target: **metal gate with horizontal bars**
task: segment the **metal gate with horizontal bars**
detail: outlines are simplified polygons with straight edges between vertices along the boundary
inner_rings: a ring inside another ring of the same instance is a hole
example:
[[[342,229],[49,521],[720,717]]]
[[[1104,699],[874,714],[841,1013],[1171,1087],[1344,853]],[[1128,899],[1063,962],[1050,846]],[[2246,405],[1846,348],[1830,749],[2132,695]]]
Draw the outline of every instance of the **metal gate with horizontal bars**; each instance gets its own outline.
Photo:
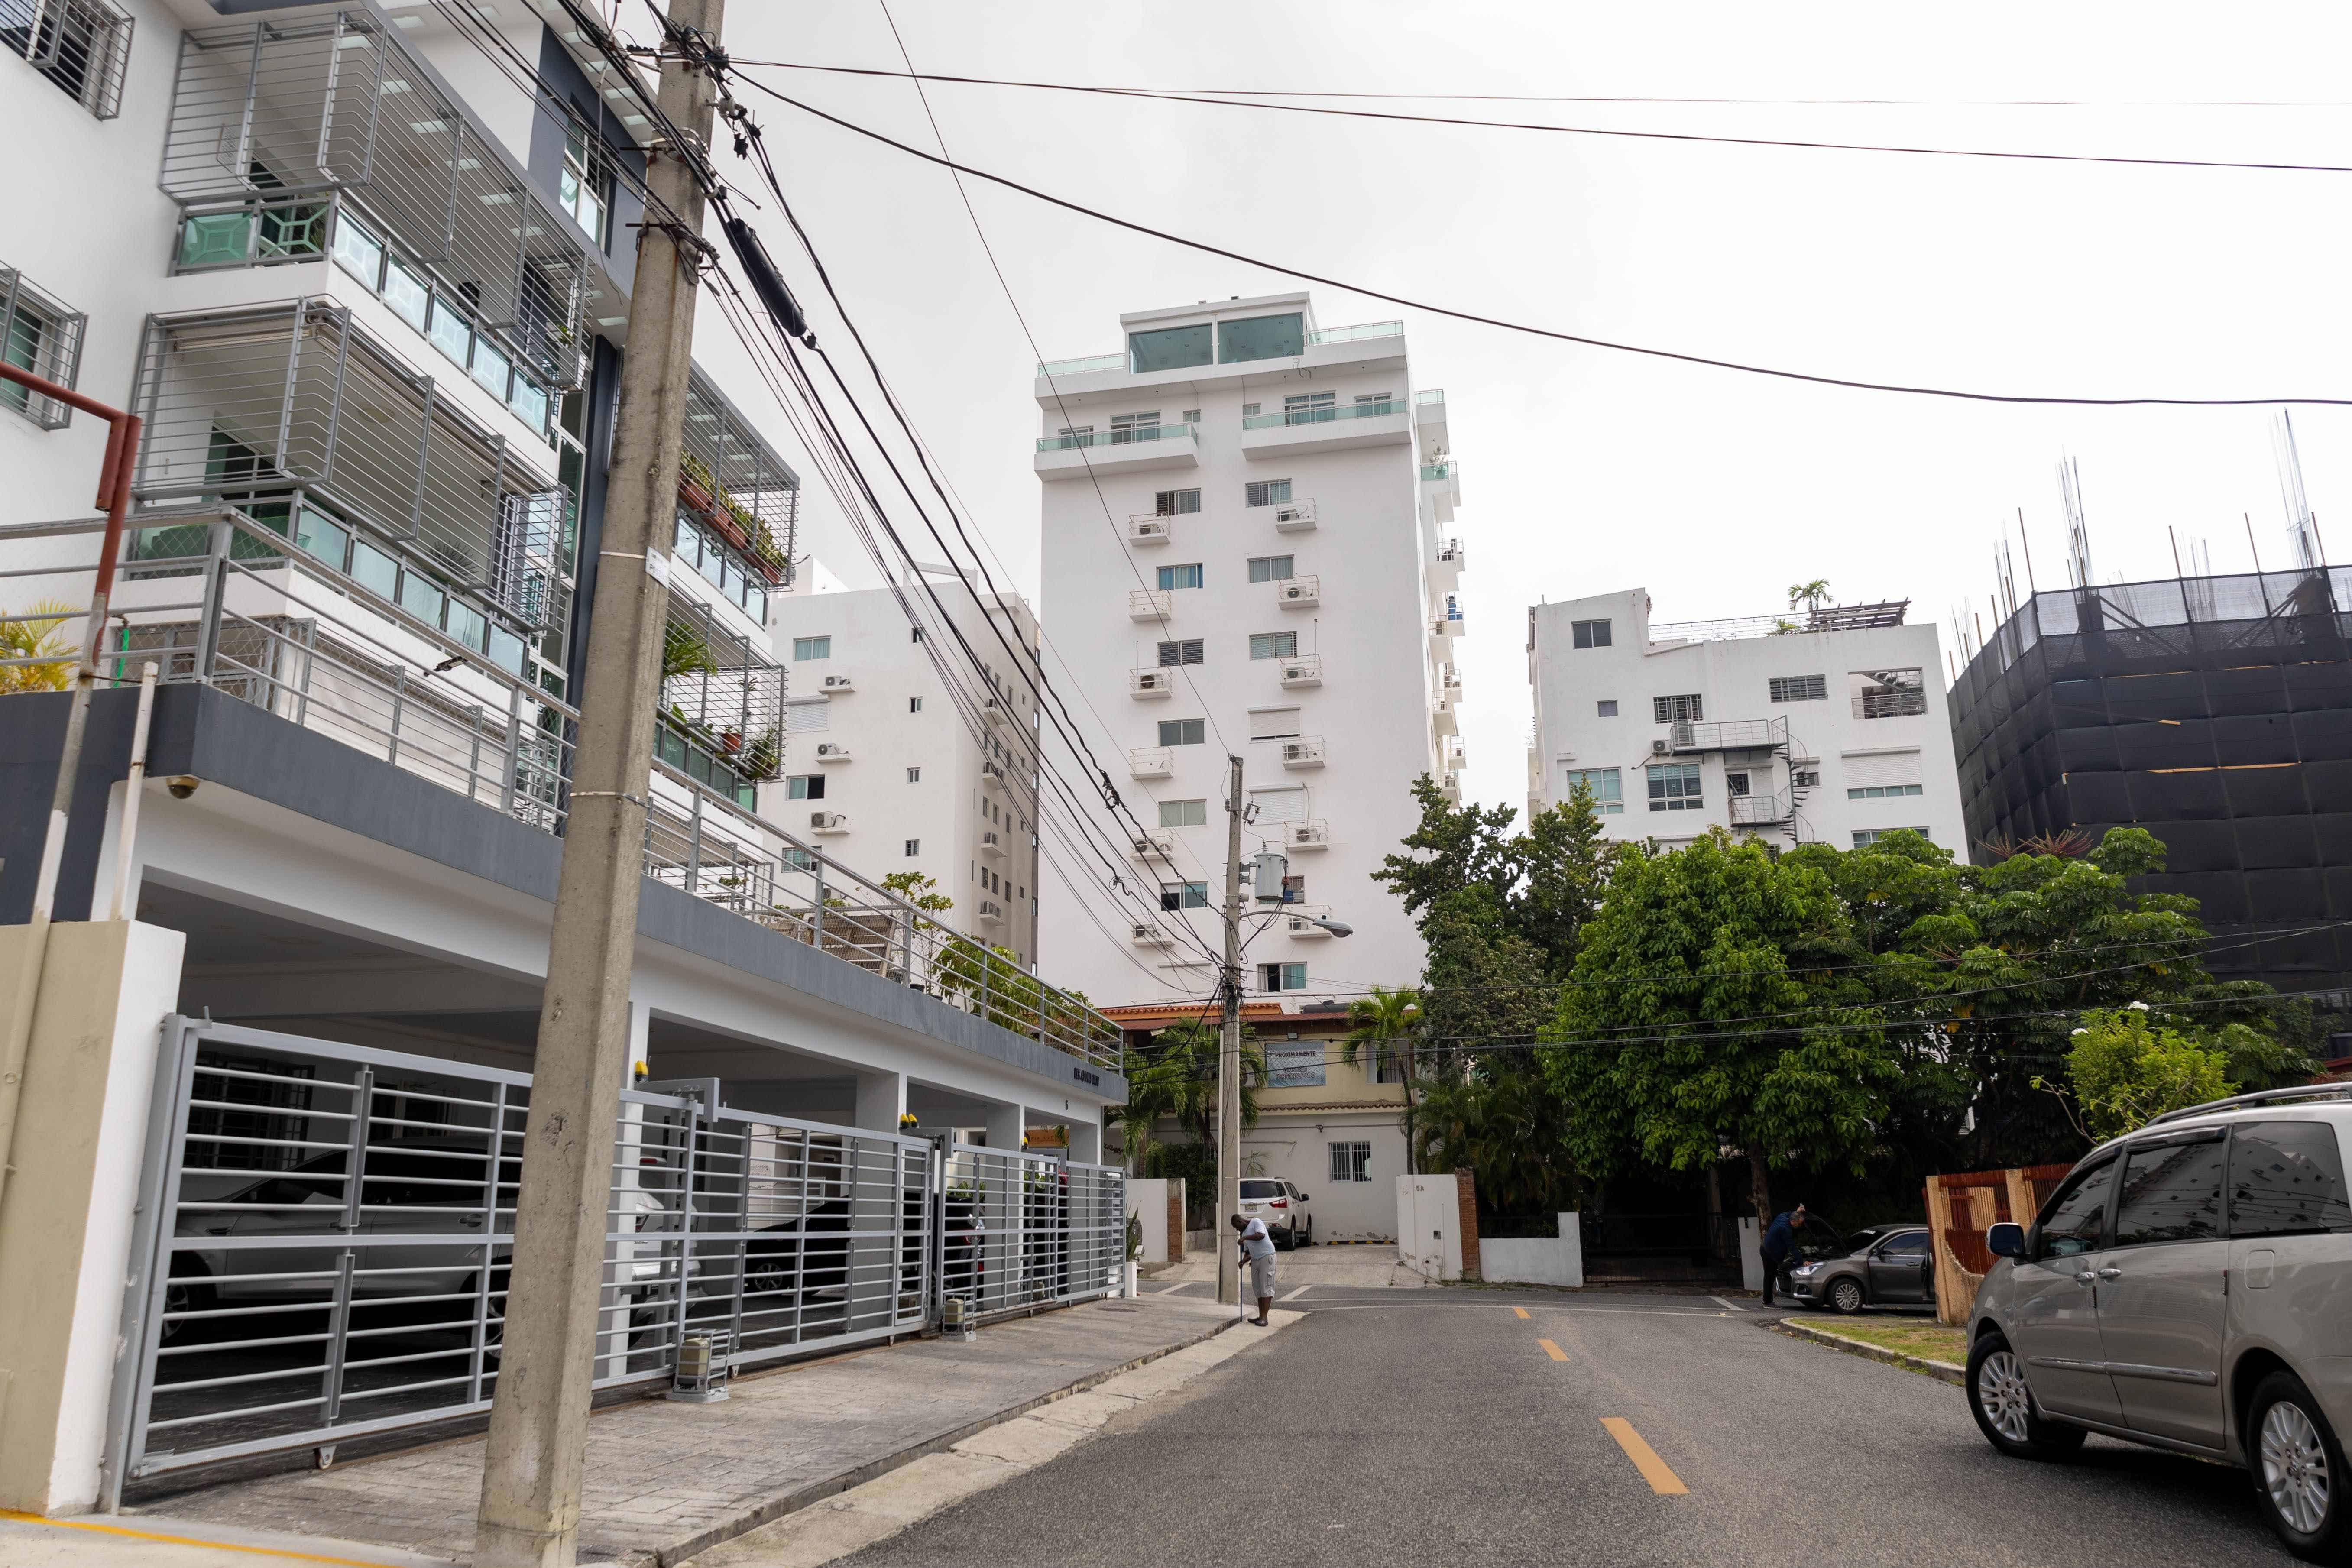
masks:
[[[110,1423],[108,1500],[130,1479],[273,1451],[299,1450],[488,1410],[496,1384],[530,1078],[513,1071],[174,1016],[165,1022]],[[725,1109],[714,1079],[626,1089],[615,1126],[594,1376],[598,1388],[669,1378],[683,1339],[708,1333],[735,1368],[922,1330],[936,1319],[943,1253],[962,1236],[939,1142]],[[1075,1300],[1115,1289],[1125,1251],[1120,1173],[1021,1153],[955,1148],[971,1180],[992,1188],[997,1237],[966,1293],[983,1312]]]

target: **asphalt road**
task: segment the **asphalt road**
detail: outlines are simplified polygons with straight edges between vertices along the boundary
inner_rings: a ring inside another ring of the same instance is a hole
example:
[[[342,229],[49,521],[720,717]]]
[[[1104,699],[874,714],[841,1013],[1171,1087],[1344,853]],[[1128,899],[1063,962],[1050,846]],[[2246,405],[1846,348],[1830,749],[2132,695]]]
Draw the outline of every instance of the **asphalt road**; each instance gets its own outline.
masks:
[[[2255,1514],[2246,1479],[2235,1470],[2094,1438],[2075,1463],[2047,1467],[2002,1458],[1981,1438],[1954,1387],[1765,1331],[1753,1310],[1726,1310],[1704,1296],[1554,1296],[1486,1291],[1318,1289],[1286,1304],[1309,1315],[1179,1394],[1112,1422],[1102,1436],[845,1561],[860,1568],[1032,1563],[1127,1568],[1160,1564],[1365,1564],[1793,1565],[2242,1565],[2290,1563]]]

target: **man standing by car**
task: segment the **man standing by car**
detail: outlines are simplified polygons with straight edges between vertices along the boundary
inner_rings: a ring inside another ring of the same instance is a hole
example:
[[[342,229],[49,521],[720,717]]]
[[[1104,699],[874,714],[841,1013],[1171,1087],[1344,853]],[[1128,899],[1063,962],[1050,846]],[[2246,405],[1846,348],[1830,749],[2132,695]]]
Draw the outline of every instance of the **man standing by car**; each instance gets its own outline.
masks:
[[[1275,1287],[1275,1247],[1263,1219],[1253,1217],[1246,1218],[1238,1213],[1231,1215],[1231,1224],[1238,1234],[1238,1244],[1248,1268],[1252,1294],[1257,1300],[1258,1316],[1251,1321],[1255,1326],[1267,1326]]]
[[[1775,1288],[1781,1269],[1799,1253],[1798,1234],[1803,1227],[1808,1212],[1801,1202],[1794,1209],[1777,1215],[1769,1226],[1761,1242],[1760,1254],[1763,1269],[1762,1300],[1767,1309],[1774,1305]]]

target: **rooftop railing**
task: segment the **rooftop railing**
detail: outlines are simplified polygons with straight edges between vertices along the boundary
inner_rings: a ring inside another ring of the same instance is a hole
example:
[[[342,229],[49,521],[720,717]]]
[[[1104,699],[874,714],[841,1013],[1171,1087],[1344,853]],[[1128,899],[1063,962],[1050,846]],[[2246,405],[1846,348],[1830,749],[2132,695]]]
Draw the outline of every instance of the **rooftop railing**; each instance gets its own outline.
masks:
[[[152,546],[123,563],[112,605],[115,623],[98,658],[101,681],[132,686],[152,658],[165,683],[206,685],[553,836],[564,831],[579,712],[244,510],[217,507],[177,520],[168,554]],[[1084,1001],[1030,974],[1013,958],[959,935],[906,900],[659,756],[652,763],[645,874],[815,949],[1098,1067],[1118,1070],[1119,1030]],[[49,557],[56,563],[4,572],[0,620],[27,626],[29,652],[0,659],[0,691],[59,690],[71,680],[73,643],[94,579],[102,521],[0,528],[0,559]]]
[[[1129,363],[1129,355],[1123,352],[1040,363],[1036,369],[1037,378],[1044,379],[1127,370]]]
[[[1039,363],[1035,374],[1040,380],[1129,370],[1131,363],[1129,353],[1124,351]],[[1307,346],[1348,342],[1402,335],[1405,325],[1400,319],[1311,330],[1304,335]]]
[[[1306,335],[1308,346],[1354,342],[1402,335],[1405,324],[1400,320],[1385,321],[1312,330]]]

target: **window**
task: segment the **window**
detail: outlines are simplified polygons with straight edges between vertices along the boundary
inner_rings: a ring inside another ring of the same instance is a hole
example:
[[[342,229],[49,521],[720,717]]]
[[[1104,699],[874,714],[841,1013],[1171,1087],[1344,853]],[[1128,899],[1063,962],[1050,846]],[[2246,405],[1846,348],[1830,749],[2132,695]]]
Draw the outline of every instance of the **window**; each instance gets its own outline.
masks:
[[[1748,795],[1750,792],[1749,773],[1743,771],[1726,773],[1727,795],[1737,797]]]
[[[1286,904],[1303,903],[1307,899],[1306,879],[1302,876],[1286,876],[1282,880],[1282,893],[1281,901]]]
[[[1885,1242],[1878,1249],[1876,1257],[1888,1261],[1923,1260],[1930,1256],[1928,1233],[1914,1231],[1899,1234]]]
[[[2039,1221],[2040,1238],[2036,1251],[2039,1258],[2069,1257],[2098,1249],[2104,1244],[2106,1205],[2115,1182],[2117,1162],[2111,1159],[2083,1173],[2052,1199]]]
[[[1245,504],[1251,508],[1289,503],[1293,499],[1291,479],[1248,482],[1245,487]]]
[[[19,1],[0,6],[0,43],[25,58],[33,68],[99,119],[113,119],[118,110],[132,26],[131,18],[103,0],[49,0],[48,4],[33,5]]]
[[[2232,1130],[2228,1171],[2230,1232],[2233,1237],[2342,1232],[2352,1229],[2352,1202],[2347,1200],[2340,1152],[2333,1128],[2324,1121],[2281,1121],[2242,1124]]]
[[[793,658],[795,661],[829,659],[831,652],[830,639],[828,636],[794,637],[793,647]]]
[[[17,270],[0,265],[0,361],[70,388],[76,385],[85,317],[71,312],[35,287]],[[71,411],[65,405],[13,382],[0,382],[0,405],[12,409],[43,429],[61,429],[69,424]]]
[[[1181,417],[1185,424],[1197,426],[1202,420],[1202,410],[1195,408],[1183,411]]]
[[[1327,1081],[1324,1044],[1320,1040],[1286,1039],[1265,1042],[1263,1048],[1266,1066],[1268,1088],[1306,1087],[1324,1087]]]
[[[1295,357],[1304,353],[1305,334],[1302,313],[1293,313],[1217,322],[1218,362],[1226,363],[1278,357]]]
[[[1196,589],[1202,586],[1202,566],[1201,563],[1157,567],[1157,587],[1162,590]]]
[[[1208,888],[1205,881],[1162,885],[1160,891],[1160,906],[1163,910],[1176,910],[1209,908]]]
[[[1158,664],[1161,667],[1173,667],[1181,665],[1198,665],[1203,662],[1203,639],[1193,638],[1158,643]]]
[[[918,695],[908,698],[908,712],[913,713],[922,712],[924,700],[922,696]]]
[[[1163,827],[1173,827],[1206,825],[1206,799],[1159,802],[1159,825]]]
[[[601,250],[605,246],[613,182],[607,159],[600,144],[593,146],[583,127],[567,128],[565,157],[558,185],[558,204]]]
[[[1696,810],[1704,809],[1699,764],[1695,763],[1652,764],[1646,769],[1649,809],[1654,812]]]
[[[1612,718],[1619,716],[1619,705],[1617,700],[1598,700],[1596,703],[1596,716],[1600,718]]]
[[[1298,784],[1250,790],[1249,802],[1257,809],[1257,823],[1269,826],[1307,820],[1306,789]]]
[[[1203,719],[1194,718],[1182,720],[1160,721],[1158,725],[1159,743],[1164,747],[1203,744],[1205,722]]]
[[[921,782],[921,769],[919,765],[911,765],[907,768],[907,783],[915,784]]]
[[[1769,682],[1770,701],[1776,704],[1809,700],[1826,700],[1826,683],[1824,676],[1817,674],[1795,677],[1771,678]]]
[[[1336,395],[1329,391],[1307,394],[1286,395],[1284,405],[1284,424],[1292,425],[1331,421],[1337,417]]]
[[[793,775],[787,779],[787,797],[793,800],[819,800],[825,797],[825,774]]]
[[[1124,414],[1113,416],[1110,433],[1111,442],[1115,445],[1154,440],[1160,437],[1160,422],[1159,411]]]
[[[1849,679],[1854,718],[1869,720],[1925,714],[1927,707],[1922,671],[1916,668],[1906,669],[1852,672]]]
[[[1129,334],[1130,372],[1138,374],[1212,363],[1213,328],[1208,322]]]
[[[1791,778],[1792,785],[1799,787],[1818,787],[1821,782],[1820,772],[1810,770],[1792,771]]]
[[[1572,646],[1579,649],[1612,647],[1612,623],[1608,619],[1571,621]]]
[[[1703,719],[1703,700],[1700,694],[1670,695],[1653,698],[1654,722],[1661,723],[1696,721]]]
[[[1566,787],[1571,794],[1580,784],[1589,788],[1593,795],[1596,812],[1602,815],[1622,814],[1622,808],[1621,769],[1612,767],[1589,770],[1568,770],[1566,776]]]
[[[1305,990],[1307,984],[1307,965],[1303,963],[1270,963],[1258,964],[1261,991],[1278,992],[1287,990]]]
[[[1292,658],[1297,655],[1297,634],[1295,630],[1276,633],[1252,634],[1249,638],[1250,657],[1253,660]]]
[[[1355,406],[1358,417],[1374,417],[1388,415],[1393,411],[1392,394],[1384,391],[1372,394],[1360,394],[1355,396]]]
[[[1889,798],[1922,795],[1923,785],[1916,784],[1869,786],[1848,788],[1847,795],[1850,800]]]
[[[1253,402],[1244,404],[1242,411],[1244,417],[1253,417],[1258,416],[1262,411],[1262,405],[1258,403]]]
[[[1199,513],[1201,507],[1201,489],[1195,489],[1155,492],[1155,514],[1161,517]],[[1188,414],[1188,419],[1197,419],[1197,414]]]
[[[1256,741],[1297,737],[1301,732],[1300,722],[1301,710],[1297,706],[1279,708],[1254,710],[1250,711],[1251,739]]]
[[[920,839],[910,838],[904,841],[904,853],[906,858],[917,858],[920,852]]]
[[[1368,1142],[1332,1142],[1327,1145],[1329,1163],[1329,1179],[1334,1183],[1370,1183],[1371,1179],[1369,1169],[1371,1146]]]
[[[2116,1224],[2115,1247],[2125,1247],[2220,1237],[2221,1234],[2221,1202],[2226,1142],[2219,1133],[2128,1148]]]
[[[1254,584],[1286,580],[1294,575],[1293,563],[1295,558],[1289,554],[1248,559],[1248,581]]]
[[[1916,826],[1905,828],[1887,828],[1865,830],[1853,830],[1852,834],[1853,847],[1856,848],[1867,847],[1884,839],[1891,834],[1902,832],[1915,833],[1925,838],[1931,838],[1927,826]]]

